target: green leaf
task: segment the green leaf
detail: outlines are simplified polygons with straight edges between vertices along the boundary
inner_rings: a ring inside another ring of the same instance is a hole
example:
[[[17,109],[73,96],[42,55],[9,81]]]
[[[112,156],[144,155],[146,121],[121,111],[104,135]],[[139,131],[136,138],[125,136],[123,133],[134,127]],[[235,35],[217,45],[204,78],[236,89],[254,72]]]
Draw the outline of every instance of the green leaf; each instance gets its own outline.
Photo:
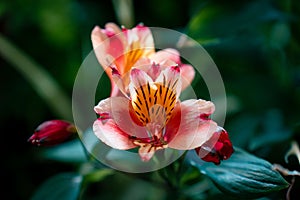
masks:
[[[221,191],[236,196],[244,198],[252,198],[261,197],[273,192],[281,190],[285,188],[289,185],[286,181],[280,174],[280,173],[272,169],[272,165],[267,161],[250,154],[240,149],[236,148],[235,147],[235,151],[231,157],[227,160],[222,162],[221,165],[215,165],[211,163],[205,163],[196,155],[194,151],[190,151],[187,155],[187,162],[193,166],[199,169],[201,172],[209,177]]]
[[[201,41],[211,41],[220,40],[220,38],[229,38],[233,37],[238,36],[246,32],[251,33],[255,33],[256,31],[260,31],[259,26],[261,24],[275,20],[285,19],[285,16],[272,6],[272,4],[267,1],[254,1],[252,2],[243,3],[239,3],[232,5],[227,3],[223,4],[211,2],[204,5],[194,17],[193,17],[188,25],[188,34],[197,40]]]
[[[59,199],[70,200],[75,200],[77,199],[80,192],[81,184],[83,179],[82,176],[76,173],[63,173],[52,177],[43,183],[38,189],[34,195],[33,194],[32,200],[55,200]]]
[[[70,162],[75,163],[73,162],[79,163],[87,161],[87,157],[85,153],[85,151],[80,142],[79,139],[76,139],[69,142],[64,143],[60,145],[45,149],[43,152],[43,157],[49,159],[61,162]]]
[[[252,151],[258,150],[260,148],[271,147],[271,145],[277,144],[281,144],[291,138],[292,133],[288,128],[284,126],[283,121],[284,121],[283,116],[280,110],[274,109],[270,110],[268,110],[265,115],[263,115],[261,120],[261,124],[256,124],[262,126],[263,130],[253,137],[249,138],[249,149]],[[268,146],[265,145],[268,144]]]
[[[85,176],[85,180],[89,182],[98,182],[104,179],[108,176],[113,174],[116,172],[112,169],[100,169],[102,170],[97,170],[88,174]]]

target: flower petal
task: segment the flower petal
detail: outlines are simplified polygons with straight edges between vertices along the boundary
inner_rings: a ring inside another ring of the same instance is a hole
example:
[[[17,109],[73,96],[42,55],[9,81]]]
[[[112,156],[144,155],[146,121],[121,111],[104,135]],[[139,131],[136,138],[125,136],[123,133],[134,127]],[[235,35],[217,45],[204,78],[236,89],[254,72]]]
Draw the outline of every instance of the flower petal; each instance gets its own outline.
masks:
[[[94,51],[97,59],[100,64],[103,68],[110,79],[111,85],[111,96],[113,96],[117,94],[118,92],[114,82],[112,79],[112,76],[111,69],[109,69],[109,66],[114,63],[114,59],[112,55],[108,54],[108,50],[110,45],[110,40],[114,40],[109,38],[104,32],[105,29],[101,29],[100,27],[96,26],[93,30],[91,34],[91,38]]]
[[[161,50],[150,56],[150,59],[156,63],[158,63],[163,64],[165,61],[170,60],[176,63],[176,64],[180,64],[180,56],[178,51],[174,49],[170,48],[165,49]]]
[[[148,83],[151,84],[153,83],[153,81],[151,77],[147,75],[147,73],[142,70],[136,68],[132,68],[131,72],[130,77],[131,82],[129,87],[131,91],[131,95],[133,91],[134,92],[133,88],[139,88],[148,84]]]
[[[136,145],[132,143],[132,142],[129,135],[120,129],[118,125],[111,119],[109,119],[104,125],[103,122],[99,119],[94,122],[93,126],[93,130],[96,136],[103,142],[109,146],[116,149],[125,150],[130,149],[136,147]]]
[[[138,151],[142,161],[146,162],[150,160],[153,156],[154,155],[156,150],[155,151],[155,147],[154,147],[150,144],[145,144],[144,146],[140,146],[139,151]]]
[[[229,158],[232,154],[234,151],[231,141],[230,141],[228,133],[222,127],[218,127],[218,128],[211,138],[209,140],[199,147],[195,149],[199,157],[203,160],[207,162],[213,162],[217,165],[220,164],[221,160],[225,160]]]
[[[97,26],[93,29],[93,30],[91,34],[91,38],[95,54],[99,62],[105,70],[112,64],[114,63],[118,68],[120,71],[119,67],[123,65],[123,54],[126,43],[126,39],[124,35],[120,29],[113,23],[107,23],[104,30]],[[111,79],[111,76],[108,71],[106,71],[108,74]]]
[[[108,38],[107,35],[102,32],[100,27],[99,26],[95,26],[91,33],[91,37],[93,48],[96,49],[102,42]]]
[[[104,100],[100,101],[98,105],[94,107],[95,112],[101,116],[104,112],[110,119],[114,120],[114,122],[118,127],[121,130],[127,134],[131,136],[137,137],[140,138],[148,138],[147,130],[143,127],[138,125],[138,119],[135,119],[135,115],[130,102],[127,98],[121,97],[112,97]]]
[[[121,75],[117,69],[116,67],[111,67],[112,71],[112,77],[111,82],[112,88],[110,96],[112,97],[115,96],[119,96],[123,95],[128,98],[129,98],[127,93],[127,89],[125,88],[123,79]]]
[[[166,127],[166,132],[165,136],[169,147],[176,149],[183,150],[193,149],[200,146],[210,138],[217,128],[217,124],[213,121],[209,119],[201,117],[204,115],[209,116],[214,111],[214,107],[213,103],[208,101],[202,100],[188,100],[180,103],[180,115],[181,117],[179,122],[178,117],[172,117]],[[173,115],[178,115],[178,106],[176,111],[175,109]]]
[[[195,76],[195,72],[194,68],[190,65],[186,64],[182,64],[180,59],[180,55],[178,51],[174,49],[170,48],[168,48],[157,52],[151,56],[150,57],[150,58],[153,62],[158,63],[163,66],[170,65],[173,61],[173,65],[175,64],[179,65],[182,79],[182,90],[183,90],[189,85],[190,85]]]
[[[34,145],[41,146],[49,146],[56,145],[69,140],[70,139],[77,133],[75,125],[70,122],[62,120],[50,120],[44,122],[37,127],[34,133],[28,140],[30,142]]]
[[[112,56],[115,60],[117,66],[120,66],[122,63],[122,60],[120,57],[122,56],[125,48],[126,43],[126,39],[123,33],[119,27],[116,24],[112,23],[108,23],[105,25],[105,29],[102,29],[103,32],[104,30],[109,33],[107,35],[109,37],[108,41],[106,41],[108,46],[109,45],[104,53],[107,53]],[[121,63],[117,63],[120,62],[121,62]]]
[[[105,29],[113,33],[114,35],[117,34],[121,33],[123,31],[114,23],[109,22],[109,24],[108,22],[105,26]],[[107,36],[111,36],[113,35],[109,35]]]
[[[183,90],[192,83],[193,80],[195,76],[195,72],[194,68],[190,65],[186,64],[181,64],[180,69],[181,70],[182,90]]]
[[[165,87],[169,89],[175,93],[176,95],[176,100],[177,100],[180,94],[181,90],[181,85],[180,68],[177,66],[170,66],[172,67],[167,67],[166,69],[162,71],[158,77],[155,82],[158,83],[162,84]]]
[[[130,30],[129,28],[122,32],[124,32],[127,38],[128,44],[128,45],[130,48],[130,50],[133,50],[137,48],[141,48],[142,49],[145,56],[152,55],[150,54],[154,53],[154,42],[151,31],[148,27],[141,25],[137,25],[137,26]]]
[[[150,76],[152,80],[156,80],[159,75],[161,72],[165,67],[152,61],[148,58],[142,58],[138,60],[133,67],[136,68],[137,68],[145,72]]]
[[[123,60],[125,60],[123,64],[122,69],[120,67],[121,74],[125,74],[130,71],[130,70],[140,58],[147,57],[154,53],[155,52],[154,47],[154,43],[153,38],[151,32],[149,28],[141,25],[139,25],[131,29],[123,29],[123,35],[124,33],[126,39],[126,43],[124,46],[125,48],[123,52],[124,56]]]

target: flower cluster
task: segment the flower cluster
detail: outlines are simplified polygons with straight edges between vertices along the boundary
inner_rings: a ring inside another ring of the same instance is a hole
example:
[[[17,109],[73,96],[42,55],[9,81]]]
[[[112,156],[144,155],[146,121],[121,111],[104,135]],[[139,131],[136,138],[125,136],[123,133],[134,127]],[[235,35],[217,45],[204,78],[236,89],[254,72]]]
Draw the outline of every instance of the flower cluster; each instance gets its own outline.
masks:
[[[194,68],[190,65],[182,63],[178,51],[170,48],[156,51],[152,34],[149,28],[142,25],[138,25],[132,29],[120,28],[113,23],[108,23],[103,30],[96,26],[91,33],[91,37],[95,55],[109,77],[111,84],[111,94],[109,98],[102,100],[93,108],[99,117],[93,124],[93,130],[96,136],[107,145],[116,149],[125,150],[137,148],[142,161],[149,161],[154,155],[156,151],[167,148],[171,148],[179,150],[195,150],[198,156],[205,161],[219,164],[221,160],[228,159],[233,152],[233,146],[226,131],[209,117],[216,109],[212,102],[200,99],[190,99],[181,102],[179,98],[181,91],[191,84],[195,75]],[[37,146],[49,146],[61,143],[71,138],[76,132],[76,128],[72,123],[60,120],[52,120],[42,123],[28,141]]]
[[[168,148],[183,150],[195,149],[198,154],[203,160],[217,164],[222,160],[229,158],[233,152],[233,148],[226,131],[208,117],[216,110],[212,102],[199,99],[192,99],[181,102],[179,98],[180,94],[193,80],[195,72],[192,66],[181,62],[179,52],[174,49],[167,49],[156,51],[151,31],[147,26],[139,25],[131,29],[121,28],[112,23],[107,23],[104,29],[97,27],[93,29],[91,37],[96,57],[111,80],[111,97],[100,101],[94,108],[99,117],[94,123],[93,128],[95,134],[104,143],[113,148],[123,150],[137,148],[142,161],[149,161],[157,150]]]

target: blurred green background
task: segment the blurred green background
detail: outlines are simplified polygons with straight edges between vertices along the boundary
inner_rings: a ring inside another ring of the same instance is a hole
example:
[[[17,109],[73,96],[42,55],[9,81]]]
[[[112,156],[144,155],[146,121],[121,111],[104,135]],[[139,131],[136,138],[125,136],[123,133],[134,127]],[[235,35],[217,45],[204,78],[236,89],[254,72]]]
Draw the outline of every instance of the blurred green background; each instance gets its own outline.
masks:
[[[78,69],[87,54],[92,50],[90,38],[91,31],[95,25],[104,26],[108,21],[133,26],[142,21],[146,26],[170,28],[185,33],[202,44],[214,60],[222,75],[228,97],[228,113],[224,128],[228,130],[234,145],[242,148],[273,163],[279,163],[293,170],[299,170],[299,163],[292,157],[288,166],[284,161],[284,155],[288,149],[292,140],[299,141],[300,81],[300,2],[295,0],[272,0],[239,1],[207,0],[203,1],[189,0],[180,1],[164,0],[132,1],[132,12],[128,20],[123,14],[121,1],[45,0],[1,0],[0,5],[0,24],[1,40],[0,69],[2,94],[0,107],[2,164],[1,179],[4,185],[1,195],[14,199],[29,199],[40,184],[48,178],[58,173],[76,170],[79,163],[66,163],[43,158],[39,154],[40,149],[29,144],[27,140],[40,123],[47,120],[67,117],[56,110],[37,92],[37,88],[28,80],[33,79],[40,80],[35,72],[28,70],[28,65],[20,56],[10,49],[4,48],[7,42],[12,43],[25,57],[33,61],[54,78],[55,83],[61,87],[67,98],[71,99],[73,83]],[[195,88],[200,98],[210,98],[205,94],[200,94],[204,87]],[[109,191],[108,186],[99,185],[95,188],[101,194],[101,187]],[[269,198],[278,199],[284,197],[284,193]],[[56,96],[51,102],[61,102],[60,98]],[[22,67],[28,72],[27,76],[21,71]],[[296,190],[292,190],[292,195],[296,197]],[[70,113],[71,105],[65,109]],[[91,198],[97,194],[90,193]]]

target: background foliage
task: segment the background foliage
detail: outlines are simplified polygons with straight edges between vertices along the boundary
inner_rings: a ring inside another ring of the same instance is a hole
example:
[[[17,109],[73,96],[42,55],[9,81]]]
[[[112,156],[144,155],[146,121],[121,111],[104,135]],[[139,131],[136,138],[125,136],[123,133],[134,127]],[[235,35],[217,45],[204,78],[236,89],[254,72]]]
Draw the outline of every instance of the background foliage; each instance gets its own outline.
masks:
[[[26,58],[33,60],[53,78],[66,94],[67,98],[71,98],[73,83],[77,71],[82,61],[91,49],[90,33],[95,24],[103,27],[106,22],[126,23],[131,26],[141,22],[148,26],[171,28],[187,34],[204,46],[217,65],[222,75],[228,97],[228,113],[225,125],[235,146],[245,150],[272,163],[279,163],[291,170],[300,170],[299,162],[294,156],[289,157],[289,164],[285,164],[284,157],[294,139],[299,142],[300,82],[300,2],[293,0],[282,1],[278,0],[232,1],[212,0],[198,1],[194,0],[174,1],[169,0],[133,1],[134,21],[121,21],[116,11],[119,1],[45,0],[1,0],[0,5],[0,23],[1,37],[15,45],[15,47],[25,53]],[[0,54],[0,66],[2,96],[0,106],[2,165],[1,179],[5,185],[2,194],[13,199],[28,199],[32,197],[37,188],[47,179],[59,173],[77,170],[81,161],[76,155],[74,159],[61,161],[44,156],[42,148],[33,147],[26,142],[38,124],[49,119],[67,118],[56,110],[37,92],[37,88],[13,63],[18,63],[26,68],[27,64],[9,49],[4,49],[6,53],[12,56],[13,61]],[[135,192],[137,199],[164,199],[167,194],[159,188],[144,181],[140,177],[130,176],[108,170],[97,176],[92,184],[82,194],[86,199],[107,198],[132,199]],[[203,184],[187,192],[197,199],[233,198],[222,194],[204,175],[196,180],[192,179],[190,186],[199,181]],[[263,199],[282,199],[287,191],[283,190],[267,196]],[[300,185],[298,177],[291,193],[292,198],[297,196],[297,189]],[[198,88],[197,95],[201,98],[209,99],[206,93],[201,93],[202,88]],[[30,75],[42,84],[43,80],[38,78],[33,70]],[[194,171],[194,176],[199,178],[199,172]],[[141,192],[146,188],[148,197]],[[58,97],[52,102],[61,102]],[[71,174],[67,174],[63,178],[68,178]],[[100,92],[107,94],[109,90]],[[1,39],[0,47],[4,45]]]

